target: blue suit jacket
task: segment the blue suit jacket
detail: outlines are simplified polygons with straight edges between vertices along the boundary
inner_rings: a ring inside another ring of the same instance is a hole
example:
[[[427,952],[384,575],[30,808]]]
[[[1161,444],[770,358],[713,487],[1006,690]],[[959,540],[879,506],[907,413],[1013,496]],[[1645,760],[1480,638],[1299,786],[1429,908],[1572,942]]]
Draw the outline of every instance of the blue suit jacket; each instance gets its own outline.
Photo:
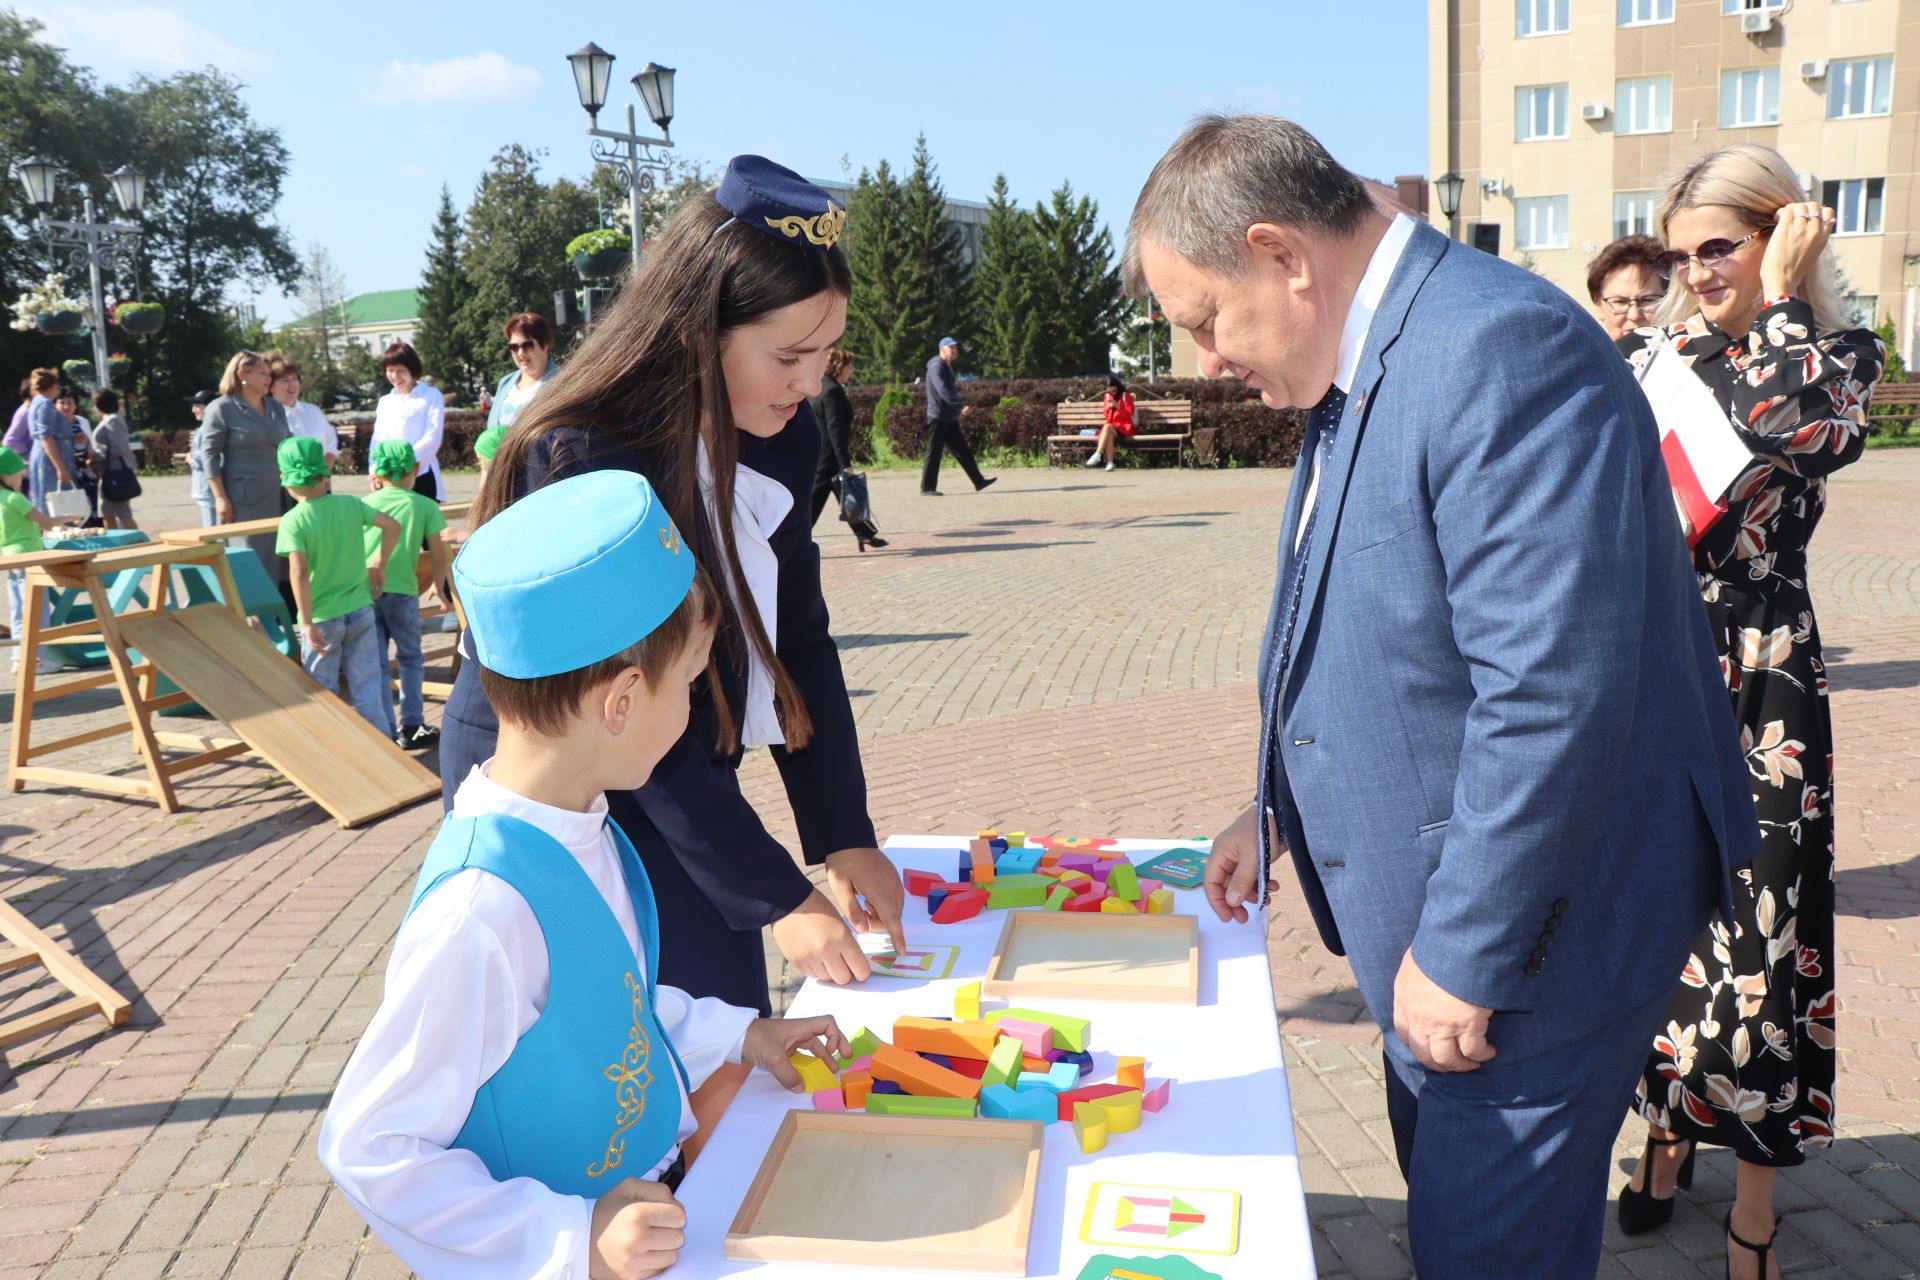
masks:
[[[1759,839],[1736,729],[1644,397],[1604,333],[1566,294],[1535,275],[1417,227],[1378,307],[1321,486],[1286,686],[1274,689],[1276,627],[1270,622],[1262,665],[1263,767],[1275,767],[1274,807],[1314,917],[1329,947],[1348,956],[1375,1018],[1391,1037],[1393,979],[1409,947],[1426,975],[1457,996],[1497,1011],[1491,1038],[1508,1058],[1583,1036],[1673,986],[1716,897],[1728,912],[1731,869],[1751,861]],[[1279,582],[1285,583],[1306,485],[1295,482],[1283,526]]]

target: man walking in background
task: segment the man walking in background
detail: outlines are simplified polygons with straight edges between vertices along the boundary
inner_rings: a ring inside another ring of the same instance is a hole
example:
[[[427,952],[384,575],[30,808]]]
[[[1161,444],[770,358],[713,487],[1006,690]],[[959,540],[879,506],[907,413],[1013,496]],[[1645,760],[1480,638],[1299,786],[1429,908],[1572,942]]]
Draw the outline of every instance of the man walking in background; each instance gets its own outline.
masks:
[[[939,353],[928,362],[925,378],[928,430],[928,439],[920,491],[923,496],[939,496],[938,483],[943,448],[949,448],[977,491],[987,487],[995,481],[983,477],[960,429],[960,420],[967,412],[960,399],[954,367],[958,354],[958,341],[952,337],[942,337],[939,344]]]

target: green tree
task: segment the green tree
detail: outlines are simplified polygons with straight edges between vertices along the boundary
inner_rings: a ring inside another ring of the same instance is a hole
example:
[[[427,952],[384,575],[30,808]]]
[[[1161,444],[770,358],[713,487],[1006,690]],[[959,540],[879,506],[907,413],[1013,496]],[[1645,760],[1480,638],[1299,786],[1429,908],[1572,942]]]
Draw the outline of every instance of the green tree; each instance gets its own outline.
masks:
[[[460,323],[462,312],[474,290],[460,257],[461,226],[447,187],[443,185],[419,292],[419,323],[414,344],[425,368],[433,373],[444,389],[458,389],[470,397],[476,394],[477,363],[473,349],[465,342]]]
[[[1120,333],[1117,342],[1120,363],[1141,374],[1167,370],[1169,366],[1171,327],[1159,309],[1157,301],[1149,295],[1145,300],[1130,300],[1122,315]]]
[[[554,292],[579,285],[563,252],[568,241],[596,224],[595,201],[590,189],[563,177],[549,186],[539,175],[539,154],[515,142],[497,152],[478,185],[465,217],[460,253],[472,291],[463,303],[456,331],[468,350],[477,353],[484,380],[503,374],[508,364],[500,336],[500,325],[512,314],[528,310],[552,317]]]
[[[669,153],[665,172],[657,176],[653,186],[642,194],[641,209],[644,226],[643,242],[657,237],[671,219],[689,200],[714,189],[719,176],[701,159]],[[620,191],[608,166],[598,165],[592,171],[588,185],[599,211],[599,224],[633,235],[628,197]]]
[[[1097,204],[1086,196],[1074,197],[1070,183],[1063,182],[1047,203],[1036,207],[1033,216],[1036,246],[1034,274],[1039,331],[1033,377],[1058,377],[1105,373],[1109,364],[1109,350],[1128,306],[1120,291],[1111,234],[1100,225]]]
[[[948,215],[946,195],[928,150],[924,133],[916,138],[912,168],[902,190],[903,276],[899,284],[901,305],[899,339],[903,355],[923,363],[935,354],[938,338],[963,327],[968,315],[967,273],[961,232]],[[962,361],[967,364],[972,343],[962,344]]]
[[[982,230],[979,255],[974,264],[971,280],[970,362],[985,376],[995,378],[1026,377],[1034,359],[1039,319],[1034,299],[1035,245],[1031,216],[1012,202],[1004,173],[996,176],[988,202],[988,218]]]
[[[918,369],[914,351],[906,345],[904,292],[909,271],[906,261],[905,208],[902,187],[884,158],[871,173],[863,168],[856,183],[844,239],[852,281],[846,342],[858,357],[863,377],[875,381],[909,379]]]

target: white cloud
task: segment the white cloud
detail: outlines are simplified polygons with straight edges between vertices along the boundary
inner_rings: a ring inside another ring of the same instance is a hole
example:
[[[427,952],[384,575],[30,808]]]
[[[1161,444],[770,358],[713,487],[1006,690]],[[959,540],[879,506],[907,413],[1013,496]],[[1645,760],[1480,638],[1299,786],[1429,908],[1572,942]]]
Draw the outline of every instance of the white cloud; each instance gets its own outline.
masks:
[[[536,69],[516,64],[497,52],[487,51],[432,61],[392,60],[379,72],[376,82],[364,95],[368,101],[383,105],[412,106],[524,98],[537,91],[542,76]]]
[[[20,11],[44,24],[46,41],[71,51],[75,60],[98,69],[168,73],[213,65],[230,72],[256,72],[268,66],[271,60],[262,52],[238,45],[162,6],[147,4],[107,5],[59,0],[41,0],[20,6]]]

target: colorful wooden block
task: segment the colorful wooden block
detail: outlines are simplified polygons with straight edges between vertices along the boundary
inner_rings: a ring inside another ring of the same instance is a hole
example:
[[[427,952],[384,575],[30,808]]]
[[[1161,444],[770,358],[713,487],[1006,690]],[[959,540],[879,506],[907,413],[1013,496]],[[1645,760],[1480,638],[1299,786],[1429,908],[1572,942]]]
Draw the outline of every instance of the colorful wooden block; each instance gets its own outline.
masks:
[[[1144,1070],[1146,1063],[1145,1057],[1129,1056],[1122,1056],[1117,1059],[1116,1081],[1123,1086],[1144,1092],[1145,1088]]]
[[[984,1084],[1007,1084],[1016,1079],[1021,1069],[1022,1050],[1020,1041],[1012,1037],[1002,1037],[995,1045],[986,1063],[985,1070],[981,1078]]]
[[[971,1079],[979,1080],[983,1078],[987,1063],[977,1059],[956,1056],[949,1059],[947,1065],[952,1070]]]
[[[996,871],[997,875],[1026,874],[1036,872],[1042,851],[1022,848],[1009,850],[996,859]]]
[[[1048,893],[1042,904],[1044,909],[1048,911],[1059,911],[1075,896],[1072,890],[1066,885],[1056,885]]]
[[[1044,1072],[1051,1067],[1052,1061],[1046,1057],[1022,1053],[1021,1071]]]
[[[899,1083],[892,1081],[871,1080],[869,1084],[869,1092],[876,1093],[901,1094],[906,1092]]]
[[[912,896],[926,897],[930,889],[945,882],[945,878],[939,874],[923,870],[905,869],[902,874],[906,893]]]
[[[987,1060],[1004,1030],[981,1021],[964,1022],[902,1015],[893,1026],[893,1044],[899,1048],[921,1055],[940,1054]]]
[[[864,1110],[869,1114],[970,1118],[976,1116],[976,1105],[973,1099],[899,1094],[892,1095],[875,1092],[868,1095]]]
[[[1107,897],[1104,887],[1097,884],[1093,884],[1063,904],[1062,910],[1069,912],[1098,912],[1101,908],[1101,904]]]
[[[1043,906],[1047,896],[1047,885],[1003,885],[997,882],[989,887],[987,906],[991,909],[1002,910]]]
[[[1152,1088],[1144,1092],[1142,1105],[1146,1112],[1157,1113],[1164,1109],[1170,1100],[1170,1092],[1171,1080],[1162,1080]]]
[[[1103,1149],[1106,1143],[1107,1132],[1106,1125],[1107,1113],[1101,1108],[1085,1103],[1074,1106],[1067,1118],[1071,1119],[1076,1140],[1083,1154],[1093,1154]]]
[[[871,1053],[855,1059],[841,1059],[837,1061],[837,1068],[843,1080],[847,1072],[868,1071],[871,1065]]]
[[[986,905],[989,895],[983,890],[971,889],[948,893],[938,909],[930,916],[934,923],[949,924],[972,918],[980,914]]]
[[[1056,865],[1072,870],[1089,873],[1099,864],[1100,859],[1093,854],[1076,852],[1063,854]]]
[[[954,1011],[955,1020],[963,1023],[980,1021],[981,1013],[981,981],[961,985],[955,992]]]
[[[1095,1103],[1104,1098],[1137,1091],[1129,1090],[1114,1084],[1100,1084],[1075,1088],[1056,1095],[1060,1108],[1059,1115],[1063,1121],[1072,1118],[1074,1105]]]
[[[1137,882],[1142,900],[1151,896],[1151,894],[1166,887],[1161,881],[1143,876],[1139,876]]]
[[[1138,900],[1141,896],[1141,891],[1135,870],[1130,862],[1121,861],[1110,864],[1105,880],[1109,892],[1115,896],[1130,902]]]
[[[999,834],[996,830],[983,830],[976,833],[978,838],[982,843],[998,838]]]
[[[863,1107],[866,1098],[873,1085],[870,1071],[865,1068],[844,1072],[840,1078],[841,1088],[847,1109],[859,1109]]]
[[[1109,1135],[1129,1132],[1139,1128],[1142,1120],[1142,1092],[1136,1089],[1096,1099],[1094,1103],[1106,1112],[1106,1125]]]
[[[1059,881],[1078,892],[1099,884],[1091,875],[1085,872],[1071,869],[1057,868]]]
[[[1016,1018],[1002,1017],[993,1021],[992,1026],[1002,1035],[1013,1038],[1021,1044],[1023,1053],[1037,1057],[1044,1057],[1046,1050],[1053,1046],[1053,1030],[1049,1025]]]
[[[971,1100],[977,1098],[981,1083],[951,1070],[929,1062],[916,1054],[893,1045],[883,1045],[874,1055],[871,1071],[876,1082],[891,1082],[899,1084],[904,1091],[921,1097],[945,1097]]]
[[[1140,914],[1138,908],[1131,902],[1119,897],[1110,895],[1100,900],[1098,910],[1104,913],[1127,914]]]
[[[1043,851],[1038,865],[1042,868],[1050,868],[1056,866],[1065,855],[1065,849],[1050,847]]]
[[[1166,888],[1161,888],[1148,895],[1146,899],[1147,914],[1173,914],[1174,900],[1173,891]]]
[[[1092,1055],[1088,1052],[1066,1052],[1054,1061],[1072,1062],[1076,1066],[1078,1077],[1084,1078],[1091,1074],[1093,1065]]]
[[[989,855],[984,855],[976,851],[971,854],[971,882],[977,886],[983,886],[992,882],[996,877],[996,870],[993,858]]]
[[[1020,847],[1026,845],[1026,833],[1023,831],[1009,832],[1006,837],[1009,847]]]
[[[848,1038],[849,1052],[849,1059],[842,1062],[842,1069],[846,1069],[846,1061],[856,1058],[869,1056],[884,1043],[876,1034],[863,1025],[854,1035]]]
[[[958,857],[956,874],[954,878],[956,882],[971,883],[976,854],[972,852],[961,852]]]
[[[1023,1071],[1016,1080],[1015,1087],[1019,1089],[1041,1088],[1056,1094],[1065,1093],[1077,1087],[1078,1076],[1076,1064],[1064,1062],[1051,1064],[1044,1072]]]
[[[1051,1095],[1042,1091],[1017,1092],[1005,1085],[995,1085],[983,1089],[979,1102],[979,1112],[982,1117],[1037,1121],[1043,1124],[1057,1123],[1057,1107]]]
[[[1054,1043],[1072,1052],[1087,1051],[1091,1027],[1088,1019],[1027,1008],[1010,1008],[985,1013],[985,1021],[996,1026],[1009,1018],[1030,1023],[1039,1023],[1052,1029]]]
[[[813,1093],[835,1088],[837,1083],[834,1071],[827,1064],[811,1054],[797,1052],[790,1055],[789,1062],[800,1075],[802,1084],[806,1091]]]

